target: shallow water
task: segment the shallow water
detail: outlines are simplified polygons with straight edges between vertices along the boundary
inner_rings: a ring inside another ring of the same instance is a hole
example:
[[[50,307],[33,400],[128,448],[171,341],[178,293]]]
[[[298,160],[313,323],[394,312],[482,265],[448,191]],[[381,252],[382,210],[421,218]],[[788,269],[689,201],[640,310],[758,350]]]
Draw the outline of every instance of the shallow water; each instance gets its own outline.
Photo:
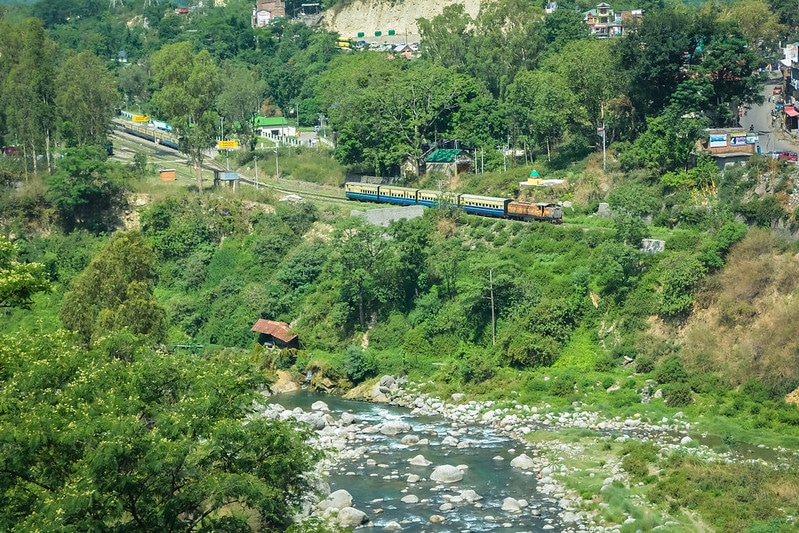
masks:
[[[536,491],[536,473],[510,468],[510,460],[525,452],[524,446],[484,426],[454,427],[446,418],[430,416],[413,416],[406,408],[346,400],[336,397],[304,391],[273,396],[272,401],[290,409],[300,407],[307,411],[314,401],[324,401],[337,419],[345,410],[354,413],[356,421],[376,425],[389,420],[403,420],[412,426],[410,433],[429,440],[429,444],[408,446],[400,443],[406,432],[395,436],[386,436],[379,433],[363,435],[364,440],[354,444],[368,447],[367,456],[354,460],[344,460],[333,467],[328,480],[331,490],[346,489],[353,497],[353,506],[367,513],[374,528],[380,529],[390,521],[400,522],[404,531],[467,531],[540,532],[548,523],[555,532],[563,529],[558,516],[557,501]],[[434,468],[443,464],[468,466],[462,481],[445,485],[428,480]],[[455,502],[452,510],[440,510],[440,506],[447,503],[446,496],[456,496],[465,488],[475,491],[484,498],[475,503]],[[518,514],[501,511],[505,497],[527,500],[529,505]],[[459,448],[442,445],[441,441],[449,435],[469,444],[468,448]],[[433,463],[427,467],[409,465],[407,460],[420,454]],[[421,502],[407,505],[400,498],[410,494],[416,495]],[[447,519],[441,524],[432,524],[429,519],[435,513]],[[407,483],[408,474],[417,474],[422,479],[417,483]]]

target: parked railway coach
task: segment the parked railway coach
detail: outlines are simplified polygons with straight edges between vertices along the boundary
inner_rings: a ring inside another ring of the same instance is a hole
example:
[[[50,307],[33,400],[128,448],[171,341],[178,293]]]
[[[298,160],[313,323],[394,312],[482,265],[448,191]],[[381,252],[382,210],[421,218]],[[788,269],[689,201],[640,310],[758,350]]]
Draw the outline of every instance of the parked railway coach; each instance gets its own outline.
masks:
[[[547,221],[557,224],[562,223],[562,208],[556,204],[523,202],[502,198],[468,194],[456,194],[452,196],[452,204],[471,214],[525,221]],[[398,205],[421,205],[429,207],[437,207],[441,200],[442,193],[438,191],[416,189],[396,186],[365,184],[348,181],[345,185],[345,196],[351,200],[393,204]]]

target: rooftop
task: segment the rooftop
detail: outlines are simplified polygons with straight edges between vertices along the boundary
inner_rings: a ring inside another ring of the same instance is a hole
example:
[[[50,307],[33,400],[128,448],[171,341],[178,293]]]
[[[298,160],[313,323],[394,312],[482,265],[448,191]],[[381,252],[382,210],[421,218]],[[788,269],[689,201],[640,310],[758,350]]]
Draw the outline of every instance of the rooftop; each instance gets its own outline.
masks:
[[[252,331],[270,335],[288,344],[298,336],[290,333],[288,323],[274,321],[263,319],[259,319],[251,329]]]

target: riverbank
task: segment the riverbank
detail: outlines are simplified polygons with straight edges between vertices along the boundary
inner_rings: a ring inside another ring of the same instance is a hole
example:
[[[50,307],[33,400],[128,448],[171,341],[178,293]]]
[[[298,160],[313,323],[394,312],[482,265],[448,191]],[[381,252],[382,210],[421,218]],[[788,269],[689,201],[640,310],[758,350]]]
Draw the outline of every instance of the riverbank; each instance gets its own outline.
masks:
[[[717,451],[691,437],[688,433],[697,431],[679,412],[654,422],[641,413],[624,419],[620,417],[606,418],[586,405],[575,402],[566,410],[553,410],[550,405],[530,406],[512,402],[464,401],[464,394],[454,394],[447,401],[422,392],[420,384],[406,383],[385,375],[381,380],[353,389],[347,397],[409,408],[411,416],[440,416],[450,421],[449,444],[456,451],[459,437],[475,426],[487,427],[520,443],[525,448],[515,450],[515,456],[530,474],[538,473],[534,489],[538,495],[551,501],[559,525],[545,524],[563,531],[577,532],[638,531],[674,531],[707,530],[700,518],[681,509],[674,510],[646,501],[647,477],[656,477],[660,472],[651,465],[636,463],[643,449],[663,459],[676,455],[692,457],[712,463],[757,462],[766,467],[765,460],[737,456],[731,452]],[[320,444],[337,452],[331,456],[328,470],[340,461],[365,453],[362,443],[371,432],[383,432],[383,426],[356,426],[351,419],[346,424],[327,414],[313,412],[285,415],[312,421],[320,436]],[[512,499],[526,501],[530,496],[522,494]],[[325,516],[325,510],[316,507],[316,516]]]

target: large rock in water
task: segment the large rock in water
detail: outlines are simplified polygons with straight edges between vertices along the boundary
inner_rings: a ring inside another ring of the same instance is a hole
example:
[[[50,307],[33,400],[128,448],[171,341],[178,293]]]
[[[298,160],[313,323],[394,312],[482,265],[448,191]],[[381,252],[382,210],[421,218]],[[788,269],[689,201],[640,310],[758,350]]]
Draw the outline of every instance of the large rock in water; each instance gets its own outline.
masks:
[[[501,510],[513,513],[517,513],[521,512],[521,507],[518,501],[511,497],[507,497],[503,500],[503,504]]]
[[[309,413],[305,413],[299,417],[299,421],[306,423],[311,426],[311,428],[318,431],[324,429],[327,424],[324,414],[319,412],[313,412]]]
[[[343,488],[332,493],[324,500],[320,502],[317,506],[322,511],[333,508],[338,509],[342,509],[346,507],[350,507],[352,504],[352,497],[350,493]]]
[[[524,470],[528,470],[535,467],[535,463],[530,457],[525,454],[521,454],[513,459],[510,463],[510,467],[517,468]]]
[[[400,420],[393,421],[388,421],[382,424],[380,432],[385,435],[391,436],[410,431],[411,427],[408,423]]]
[[[436,467],[430,477],[431,480],[441,483],[453,483],[463,480],[464,475],[461,469],[451,465],[443,465]]]
[[[428,466],[433,463],[427,459],[422,455],[420,454],[408,460],[408,463],[415,466]]]
[[[347,528],[355,528],[368,521],[366,513],[352,507],[345,507],[339,510],[336,520],[340,526]]]

